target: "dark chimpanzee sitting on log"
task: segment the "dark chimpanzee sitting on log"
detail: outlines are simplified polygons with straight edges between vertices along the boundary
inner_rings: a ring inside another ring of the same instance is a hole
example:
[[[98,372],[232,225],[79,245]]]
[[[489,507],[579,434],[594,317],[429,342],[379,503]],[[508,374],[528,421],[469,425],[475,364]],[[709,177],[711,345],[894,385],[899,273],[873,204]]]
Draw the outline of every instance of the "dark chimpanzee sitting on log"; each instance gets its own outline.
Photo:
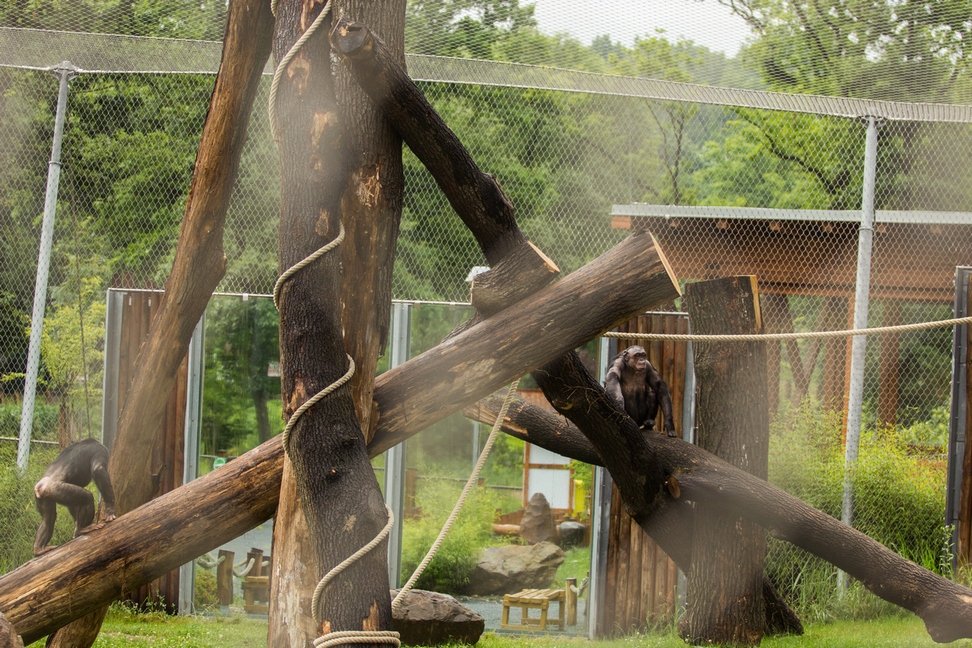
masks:
[[[108,472],[108,449],[95,439],[85,439],[67,446],[48,467],[43,476],[34,487],[35,503],[42,520],[36,533],[33,551],[35,557],[53,549],[47,546],[53,534],[57,514],[56,505],[61,504],[67,507],[75,522],[75,537],[85,532],[94,520],[95,510],[93,495],[85,487],[94,479],[104,501],[106,522],[115,519],[115,499]]]
[[[676,436],[672,412],[672,403],[669,388],[659,373],[649,361],[645,349],[640,346],[630,346],[616,357],[607,373],[604,384],[607,394],[615,400],[642,429],[653,431],[659,406],[663,412],[664,429],[668,436],[672,437]]]

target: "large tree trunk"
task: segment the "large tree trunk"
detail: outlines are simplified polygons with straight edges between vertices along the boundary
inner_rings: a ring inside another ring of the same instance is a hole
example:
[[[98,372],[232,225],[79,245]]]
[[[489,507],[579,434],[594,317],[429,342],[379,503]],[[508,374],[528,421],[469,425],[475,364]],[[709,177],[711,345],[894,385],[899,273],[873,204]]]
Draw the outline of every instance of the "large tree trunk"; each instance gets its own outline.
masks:
[[[342,247],[299,272],[284,285],[281,302],[281,348],[283,396],[287,414],[342,375],[346,369],[345,347],[358,364],[351,385],[340,389],[307,411],[293,430],[290,461],[286,463],[281,507],[275,523],[269,644],[305,645],[324,632],[389,628],[391,616],[383,549],[377,548],[334,582],[324,594],[319,627],[293,618],[313,617],[309,598],[322,574],[372,539],[386,520],[382,497],[368,458],[359,418],[366,426],[371,413],[374,371],[388,327],[391,271],[401,209],[402,180],[400,143],[339,66],[332,71],[327,38],[330,15],[292,60],[282,78],[277,102],[282,165],[281,272],[337,236],[342,220],[348,235]],[[323,7],[294,2],[279,6],[275,54],[278,62]],[[398,51],[402,51],[404,2],[368,2],[356,8],[384,21],[389,32],[398,34]],[[351,10],[351,2],[336,2],[332,15]],[[346,269],[342,289],[341,258]]]
[[[136,364],[139,368],[121,412],[110,460],[110,475],[114,488],[119,516],[147,502],[154,493],[153,473],[160,467],[151,465],[151,452],[165,408],[194,329],[226,267],[222,245],[223,225],[237,173],[252,105],[269,52],[273,18],[265,1],[242,0],[232,3],[225,32],[222,58],[202,135],[172,270],[166,283],[163,301]],[[69,648],[89,647],[97,636],[106,610],[102,609],[60,631],[49,642],[49,646]]]
[[[412,402],[382,409],[375,441],[368,447],[371,457],[408,438],[432,423],[480,399],[534,367],[577,346],[613,323],[627,319],[634,313],[672,300],[677,293],[676,283],[654,247],[654,238],[640,233],[626,240],[585,268],[538,292],[529,310],[516,305],[377,378],[375,400],[390,403],[392,394],[419,394]],[[140,585],[228,541],[270,517],[277,502],[283,462],[279,435],[216,471],[156,499],[90,535],[70,541],[0,577],[0,609],[28,642]],[[586,286],[603,285],[613,276],[614,299],[602,299]],[[306,614],[289,619],[301,623]],[[294,608],[293,613],[305,613],[306,608]],[[537,330],[546,331],[538,341]]]
[[[714,503],[700,501],[695,504],[693,554],[688,579],[686,615],[680,621],[680,636],[691,644],[757,645],[764,636],[766,615],[763,590],[766,545],[765,531],[752,522],[724,512]],[[733,465],[763,479],[767,478],[769,422],[766,400],[760,396],[767,394],[765,346],[759,342],[699,342],[694,345],[695,363],[698,385],[696,444]],[[742,276],[689,284],[685,290],[685,306],[690,315],[694,334],[751,334],[763,332],[756,277]]]

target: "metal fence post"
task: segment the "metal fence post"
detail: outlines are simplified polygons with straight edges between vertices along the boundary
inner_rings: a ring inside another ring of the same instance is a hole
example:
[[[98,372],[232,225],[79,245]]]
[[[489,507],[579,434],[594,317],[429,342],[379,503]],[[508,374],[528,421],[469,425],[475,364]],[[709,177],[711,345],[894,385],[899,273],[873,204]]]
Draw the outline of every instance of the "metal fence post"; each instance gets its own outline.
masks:
[[[859,238],[853,328],[862,329],[867,326],[869,305],[870,274],[875,206],[874,200],[875,194],[878,136],[877,119],[868,116],[865,144],[861,223],[859,229]],[[852,473],[858,457],[860,434],[866,346],[866,335],[855,335],[852,341],[852,346],[845,448],[845,461],[841,520],[849,526],[853,524],[853,494]],[[838,571],[838,589],[842,594],[847,588],[847,575],[842,571]]]
[[[404,505],[405,464],[405,444],[403,441],[385,452],[385,504],[393,511],[395,518],[388,540],[388,565],[389,583],[394,587],[398,587],[400,576]],[[390,366],[395,367],[403,363],[408,359],[410,335],[410,319],[411,303],[393,302],[392,307],[391,351]]]
[[[55,118],[51,157],[49,165],[35,285],[25,382],[18,441],[17,464],[21,472],[26,471],[29,458],[31,434],[39,369],[41,336],[45,312],[55,213],[61,167],[61,149],[68,97],[68,85],[78,69],[66,61],[52,69],[59,77],[59,90]]]

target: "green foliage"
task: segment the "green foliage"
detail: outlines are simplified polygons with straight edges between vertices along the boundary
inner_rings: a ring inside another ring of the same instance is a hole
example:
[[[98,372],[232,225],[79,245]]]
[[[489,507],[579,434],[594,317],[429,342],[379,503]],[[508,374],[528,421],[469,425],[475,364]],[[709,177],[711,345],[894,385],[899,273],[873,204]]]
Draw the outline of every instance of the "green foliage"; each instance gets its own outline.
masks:
[[[56,432],[59,414],[58,407],[41,399],[36,399],[34,408],[33,439],[57,440]],[[9,437],[15,437],[19,436],[19,430],[22,408],[20,402],[0,402],[0,436]]]
[[[213,299],[206,312],[204,396],[205,400],[201,428],[202,453],[213,455],[224,453],[237,456],[268,439],[282,429],[279,377],[271,376],[270,367],[278,365],[277,314],[270,299],[244,299],[226,296]]]
[[[195,571],[193,585],[193,605],[195,610],[205,610],[218,608],[217,579],[214,571],[198,568]]]
[[[857,529],[925,568],[948,575],[949,571],[949,533],[943,521],[945,474],[941,467],[919,455],[911,454],[908,444],[893,429],[863,431],[857,464],[850,477],[854,492],[854,524]],[[840,518],[844,473],[844,455],[839,414],[818,412],[808,401],[799,409],[781,415],[773,424],[770,442],[770,481],[804,501],[836,518]],[[835,599],[836,572],[832,565],[774,542],[767,561],[767,573],[803,613],[822,618],[837,616],[864,618],[886,611],[886,606],[862,590],[841,601]]]
[[[417,588],[450,593],[460,593],[469,580],[471,571],[481,550],[487,546],[503,543],[492,535],[491,526],[496,510],[504,505],[504,496],[488,489],[478,488],[471,492],[462,510],[436,555],[417,582]],[[406,520],[403,533],[402,566],[402,580],[406,580],[425,556],[458,498],[461,487],[433,479],[422,479],[416,499],[423,516],[416,520]]]

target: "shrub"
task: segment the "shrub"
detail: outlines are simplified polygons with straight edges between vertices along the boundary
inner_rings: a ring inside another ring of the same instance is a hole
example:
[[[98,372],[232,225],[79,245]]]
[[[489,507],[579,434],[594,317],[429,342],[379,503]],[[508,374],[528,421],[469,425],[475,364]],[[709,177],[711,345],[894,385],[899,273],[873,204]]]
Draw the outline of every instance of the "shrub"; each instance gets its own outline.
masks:
[[[949,533],[944,524],[944,496],[946,475],[942,465],[911,453],[909,447],[910,435],[901,435],[894,428],[862,430],[859,457],[851,478],[854,494],[854,527],[907,558],[933,571],[947,574],[949,567]],[[822,413],[806,402],[800,409],[778,416],[771,429],[769,472],[771,482],[813,506],[840,519],[844,476],[844,453],[840,413]],[[886,609],[875,598],[855,584],[843,599],[836,600],[836,569],[827,563],[785,543],[772,540],[767,560],[767,574],[804,615],[823,618],[841,617],[866,618]]]
[[[493,537],[491,527],[495,512],[510,497],[481,487],[471,492],[462,510],[436,555],[416,583],[417,588],[449,593],[460,593],[467,583],[476,560],[483,548],[501,542]],[[461,489],[458,485],[433,479],[424,479],[419,482],[420,486],[416,498],[423,515],[418,520],[406,520],[403,532],[402,567],[402,582],[406,581],[424,557],[458,498]]]

